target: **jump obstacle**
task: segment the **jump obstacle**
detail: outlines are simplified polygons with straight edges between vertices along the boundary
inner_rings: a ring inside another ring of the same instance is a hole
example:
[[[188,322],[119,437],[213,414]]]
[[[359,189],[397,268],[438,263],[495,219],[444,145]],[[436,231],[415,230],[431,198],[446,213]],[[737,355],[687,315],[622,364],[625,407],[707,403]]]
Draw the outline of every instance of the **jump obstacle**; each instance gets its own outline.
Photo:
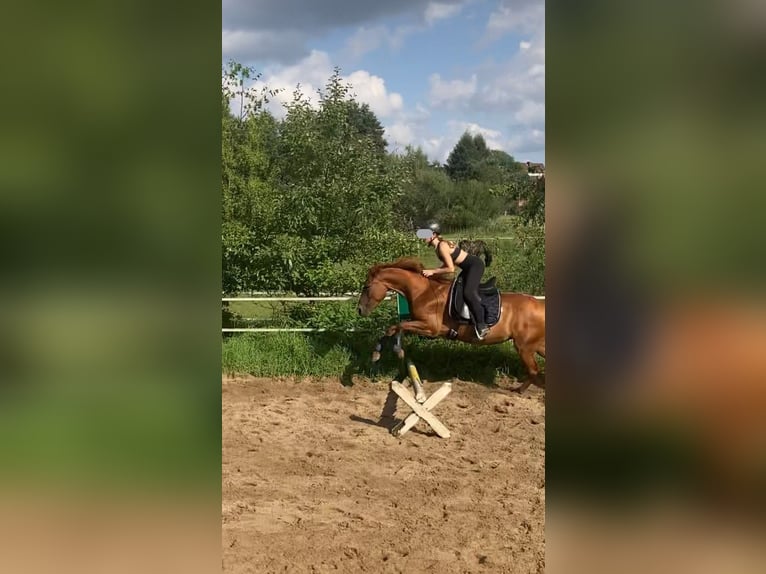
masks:
[[[452,384],[448,382],[444,383],[429,397],[425,394],[419,374],[413,362],[407,358],[406,363],[407,376],[400,382],[394,379],[390,384],[390,388],[380,419],[393,418],[397,407],[397,400],[401,399],[412,411],[404,420],[398,422],[390,431],[394,436],[401,437],[414,427],[421,420],[425,421],[441,438],[450,438],[450,432],[445,425],[438,420],[431,411],[452,391]],[[397,311],[401,322],[410,318],[410,311],[407,299],[402,294],[397,294]],[[403,356],[401,345],[401,331],[397,336],[394,349]],[[414,391],[414,395],[403,383],[408,379]]]
[[[391,429],[391,433],[397,437],[403,436],[421,420],[425,421],[441,438],[450,438],[450,430],[430,412],[452,391],[452,384],[448,382],[444,383],[428,398],[422,387],[422,383],[413,361],[407,360],[408,378],[415,392],[415,395],[401,382],[393,380],[390,385],[390,390],[380,419],[393,418],[396,407],[397,399],[401,399],[413,411],[404,420],[400,421]]]

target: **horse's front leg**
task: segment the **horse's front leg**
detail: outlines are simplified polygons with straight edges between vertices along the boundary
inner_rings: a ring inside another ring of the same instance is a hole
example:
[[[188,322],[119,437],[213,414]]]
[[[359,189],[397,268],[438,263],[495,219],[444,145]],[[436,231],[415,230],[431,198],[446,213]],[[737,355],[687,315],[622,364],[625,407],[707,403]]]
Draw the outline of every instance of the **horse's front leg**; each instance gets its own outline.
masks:
[[[431,325],[423,321],[407,321],[402,323],[390,326],[386,332],[386,336],[391,336],[396,335],[396,339],[394,349],[400,359],[404,359],[404,351],[402,347],[402,337],[405,332],[409,332],[424,336],[433,337],[437,336],[441,333]],[[423,403],[427,398],[415,366],[409,361],[407,361],[407,368],[410,380],[414,390],[416,399],[419,403]]]
[[[404,359],[404,352],[402,346],[402,335],[407,332],[429,337],[436,337],[440,335],[446,335],[447,329],[443,327],[440,329],[424,321],[407,321],[395,324],[386,329],[383,335],[376,344],[372,356],[373,363],[380,359],[383,342],[386,338],[396,335],[397,337],[395,342],[394,349],[400,359]]]
[[[383,343],[386,337],[385,334],[377,341],[372,354],[372,362],[374,363],[380,360]]]
[[[380,360],[384,342],[395,334],[397,334],[397,338],[394,346],[394,350],[402,359],[403,353],[401,350],[401,337],[402,335],[398,323],[386,329],[376,343],[372,355],[372,362],[374,363]]]
[[[386,339],[396,335],[396,339],[394,344],[393,349],[396,352],[400,359],[402,359],[404,355],[401,344],[402,336],[402,332],[398,323],[385,330],[380,339],[376,342],[372,356],[372,362],[375,363],[381,358],[381,352]]]
[[[399,330],[396,335],[396,336],[393,348],[394,351],[397,355],[399,359],[404,359],[404,352],[402,344],[403,331]]]
[[[386,330],[385,335],[389,337],[395,335],[397,336],[394,349],[401,360],[405,357],[401,342],[403,334],[406,332],[428,337],[436,337],[440,335],[440,329],[432,324],[425,321],[405,321],[401,323],[393,325]]]

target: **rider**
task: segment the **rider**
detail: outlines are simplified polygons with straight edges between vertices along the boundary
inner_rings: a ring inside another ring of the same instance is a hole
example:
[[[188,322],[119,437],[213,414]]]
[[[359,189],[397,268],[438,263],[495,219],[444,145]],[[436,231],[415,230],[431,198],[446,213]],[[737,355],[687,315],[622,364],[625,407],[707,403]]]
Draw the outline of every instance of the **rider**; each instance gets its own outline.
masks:
[[[464,299],[474,319],[474,326],[477,338],[482,341],[489,332],[485,319],[485,310],[481,303],[478,290],[485,267],[484,262],[477,256],[469,254],[453,243],[442,238],[439,223],[432,223],[429,227],[432,232],[432,236],[426,239],[427,244],[435,248],[437,255],[444,265],[437,269],[424,269],[422,273],[426,278],[436,274],[454,273],[456,264],[462,271],[464,291]]]

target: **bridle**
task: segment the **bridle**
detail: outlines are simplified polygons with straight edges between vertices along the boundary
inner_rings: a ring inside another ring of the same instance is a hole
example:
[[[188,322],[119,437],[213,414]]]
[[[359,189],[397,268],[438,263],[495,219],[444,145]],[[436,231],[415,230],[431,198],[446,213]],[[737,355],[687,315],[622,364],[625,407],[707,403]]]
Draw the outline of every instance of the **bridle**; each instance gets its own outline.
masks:
[[[367,293],[369,298],[369,291],[373,284],[378,283],[382,284],[386,289],[385,293],[381,299],[377,301],[376,305],[381,303],[387,297],[389,292],[397,293],[401,295],[401,292],[391,288],[387,284],[382,281],[375,279],[365,283],[362,288],[362,294]]]
[[[383,283],[374,279],[366,283],[365,281],[365,283],[362,288],[361,293],[365,295],[366,293],[369,298],[369,291],[372,285],[376,283]],[[384,294],[383,298],[382,298],[375,304],[378,304],[384,299],[386,295]],[[387,293],[389,289],[387,287],[386,289],[386,293]]]

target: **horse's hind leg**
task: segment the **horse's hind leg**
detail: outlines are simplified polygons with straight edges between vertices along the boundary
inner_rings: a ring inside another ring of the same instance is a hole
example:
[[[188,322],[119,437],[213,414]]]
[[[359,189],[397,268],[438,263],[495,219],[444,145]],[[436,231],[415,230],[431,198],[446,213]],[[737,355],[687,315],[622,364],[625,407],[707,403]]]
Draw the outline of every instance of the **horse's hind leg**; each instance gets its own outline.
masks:
[[[533,383],[539,384],[542,379],[538,365],[535,359],[535,354],[539,349],[531,345],[520,345],[514,340],[514,345],[528,372],[528,376],[523,380],[519,386],[511,389],[514,392],[522,393]],[[544,354],[544,346],[543,351]]]

